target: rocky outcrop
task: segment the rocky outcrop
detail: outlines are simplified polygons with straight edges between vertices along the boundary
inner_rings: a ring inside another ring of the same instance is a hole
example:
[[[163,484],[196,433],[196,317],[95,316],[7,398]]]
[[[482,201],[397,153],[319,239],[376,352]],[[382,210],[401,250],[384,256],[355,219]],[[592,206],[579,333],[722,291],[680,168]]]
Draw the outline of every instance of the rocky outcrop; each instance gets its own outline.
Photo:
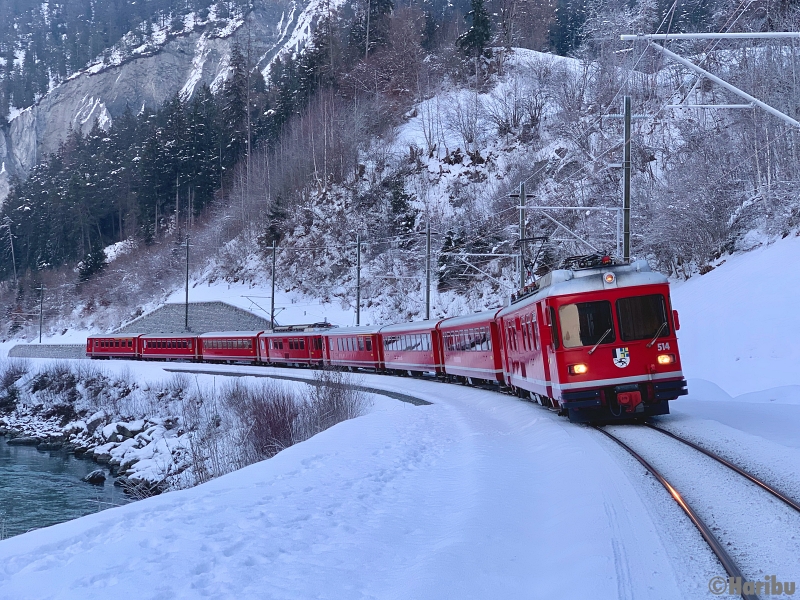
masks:
[[[260,48],[259,66],[263,67],[282,47],[282,43],[298,32],[287,30],[298,25],[294,15],[303,8],[288,0],[278,0],[269,2],[261,2],[248,15],[246,24],[231,32],[220,32],[211,25],[170,39],[152,56],[132,57],[117,66],[96,65],[58,85],[35,105],[21,112],[6,126],[0,129],[0,203],[7,196],[9,187],[15,178],[23,180],[43,157],[56,151],[71,129],[86,133],[96,121],[102,126],[109,124],[129,106],[136,113],[144,107],[156,109],[176,93],[188,98],[204,82],[216,88],[227,77],[230,52],[236,40],[245,48],[249,39],[251,47]]]

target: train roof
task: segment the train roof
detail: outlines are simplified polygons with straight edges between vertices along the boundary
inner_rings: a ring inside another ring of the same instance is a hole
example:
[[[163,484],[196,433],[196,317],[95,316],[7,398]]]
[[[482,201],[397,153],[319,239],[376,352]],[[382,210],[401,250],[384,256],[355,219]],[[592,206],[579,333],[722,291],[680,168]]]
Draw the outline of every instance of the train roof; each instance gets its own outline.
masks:
[[[163,333],[143,334],[137,337],[144,339],[171,338],[193,338],[200,337],[196,334],[185,332],[183,333]]]
[[[528,295],[506,307],[501,311],[499,317],[513,312],[520,307],[549,297],[571,295],[607,289],[615,289],[668,283],[668,278],[662,274],[651,270],[646,260],[641,260],[625,265],[612,265],[574,270],[561,269],[552,271],[542,277]],[[614,273],[615,279],[612,284],[608,284],[603,280],[606,273]]]
[[[140,333],[113,333],[111,334],[94,334],[87,336],[87,339],[100,338],[110,338],[114,339],[121,338],[136,338],[144,335]]]
[[[337,328],[308,328],[306,329],[292,329],[270,330],[265,331],[263,335],[266,337],[269,336],[283,336],[285,337],[292,336],[323,335]]]
[[[336,328],[324,331],[328,335],[371,335],[379,333],[382,327],[378,326],[367,326],[365,327],[352,327]]]
[[[490,322],[494,320],[498,312],[503,309],[495,308],[487,311],[483,311],[469,315],[448,318],[440,322],[439,327],[441,329],[453,327],[460,327]]]
[[[237,337],[255,337],[265,332],[263,331],[230,331],[224,332],[209,332],[197,335],[198,338],[204,338]]]
[[[380,333],[400,333],[409,331],[432,330],[443,320],[441,318],[436,320],[430,320],[416,321],[390,325],[380,328]]]

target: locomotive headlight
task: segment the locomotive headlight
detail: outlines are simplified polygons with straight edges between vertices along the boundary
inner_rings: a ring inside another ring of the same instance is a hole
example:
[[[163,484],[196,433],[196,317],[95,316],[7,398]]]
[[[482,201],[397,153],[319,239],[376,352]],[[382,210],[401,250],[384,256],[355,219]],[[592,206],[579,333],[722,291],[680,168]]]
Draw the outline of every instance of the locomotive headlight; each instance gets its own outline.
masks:
[[[675,355],[671,354],[662,354],[657,357],[658,363],[662,365],[671,364],[675,362]]]
[[[569,374],[573,375],[577,375],[584,374],[588,372],[588,366],[585,364],[575,364],[568,366],[568,370]]]
[[[614,273],[609,272],[604,275],[604,280],[606,284],[613,284],[615,280],[615,276]]]

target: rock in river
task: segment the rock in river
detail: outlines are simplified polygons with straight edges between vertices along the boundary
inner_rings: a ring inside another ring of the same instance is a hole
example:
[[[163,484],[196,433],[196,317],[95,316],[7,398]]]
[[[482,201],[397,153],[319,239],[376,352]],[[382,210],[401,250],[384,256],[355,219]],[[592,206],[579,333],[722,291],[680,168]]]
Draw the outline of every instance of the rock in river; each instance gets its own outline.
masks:
[[[7,441],[7,445],[37,445],[43,441],[41,438],[29,436],[24,436],[13,438]]]
[[[91,472],[82,479],[82,480],[91,484],[98,485],[104,485],[106,477],[106,472],[102,469],[98,469]]]

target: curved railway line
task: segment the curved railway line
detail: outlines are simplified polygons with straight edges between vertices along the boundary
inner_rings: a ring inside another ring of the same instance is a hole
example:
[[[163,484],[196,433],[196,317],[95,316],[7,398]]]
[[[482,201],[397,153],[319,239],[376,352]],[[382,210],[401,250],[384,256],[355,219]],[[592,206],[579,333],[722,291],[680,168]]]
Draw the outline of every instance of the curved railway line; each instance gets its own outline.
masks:
[[[726,544],[717,537],[712,530],[682,495],[667,479],[662,473],[626,442],[600,426],[591,426],[621,447],[642,465],[666,490],[692,522],[721,564],[730,578],[740,578],[741,582],[747,580],[741,568],[725,548]],[[792,510],[800,514],[800,504],[785,495],[768,484],[713,452],[675,434],[650,423],[644,423],[643,426],[659,433],[706,456],[729,469],[771,495]],[[741,597],[745,600],[759,600],[759,595],[742,590]]]

